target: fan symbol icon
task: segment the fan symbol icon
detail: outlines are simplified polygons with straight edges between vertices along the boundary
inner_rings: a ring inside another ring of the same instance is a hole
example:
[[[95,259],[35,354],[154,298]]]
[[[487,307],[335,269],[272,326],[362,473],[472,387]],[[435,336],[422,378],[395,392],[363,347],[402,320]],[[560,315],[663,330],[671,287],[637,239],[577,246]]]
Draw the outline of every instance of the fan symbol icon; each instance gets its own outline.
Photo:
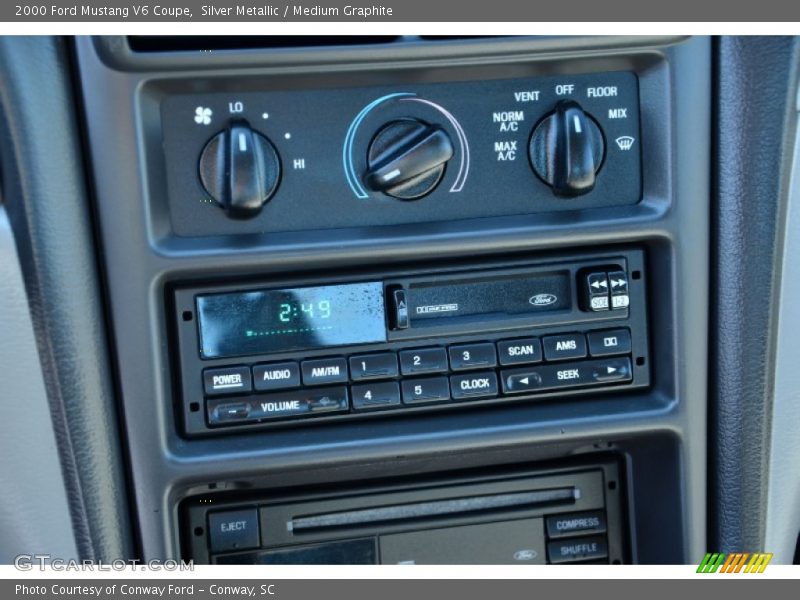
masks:
[[[213,113],[211,109],[206,107],[198,106],[195,111],[194,121],[198,124],[207,125],[211,124],[211,118]]]

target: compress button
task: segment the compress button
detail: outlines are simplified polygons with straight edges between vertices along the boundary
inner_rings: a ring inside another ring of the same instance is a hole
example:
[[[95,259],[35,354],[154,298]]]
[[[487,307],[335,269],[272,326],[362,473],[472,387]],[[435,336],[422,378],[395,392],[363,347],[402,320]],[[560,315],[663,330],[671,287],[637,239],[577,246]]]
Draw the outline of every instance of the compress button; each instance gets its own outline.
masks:
[[[574,513],[555,515],[546,517],[546,527],[548,538],[558,538],[590,534],[605,533],[606,529],[606,519],[603,511],[589,511],[591,512]]]

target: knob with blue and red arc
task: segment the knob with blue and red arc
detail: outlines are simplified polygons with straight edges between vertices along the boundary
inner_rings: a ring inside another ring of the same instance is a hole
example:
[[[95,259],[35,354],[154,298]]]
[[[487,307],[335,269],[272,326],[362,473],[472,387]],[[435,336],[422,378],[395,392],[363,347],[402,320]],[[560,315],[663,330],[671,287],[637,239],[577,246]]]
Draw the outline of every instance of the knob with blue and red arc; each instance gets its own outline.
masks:
[[[453,143],[447,132],[440,126],[411,118],[403,118],[388,123],[381,127],[370,142],[367,154],[367,169],[362,180],[369,189],[403,200],[414,200],[422,198],[434,190],[439,184],[444,176],[447,163],[454,155]]]

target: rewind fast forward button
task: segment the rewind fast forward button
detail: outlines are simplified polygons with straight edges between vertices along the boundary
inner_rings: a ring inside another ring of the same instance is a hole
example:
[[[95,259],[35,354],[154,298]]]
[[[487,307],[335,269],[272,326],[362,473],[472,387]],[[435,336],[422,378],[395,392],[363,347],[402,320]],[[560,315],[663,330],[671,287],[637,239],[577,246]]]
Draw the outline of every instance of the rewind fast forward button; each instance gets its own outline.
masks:
[[[594,280],[590,284],[594,291],[599,292],[608,289],[608,282],[605,280]]]
[[[609,309],[609,279],[607,274],[603,272],[589,273],[586,277],[586,288],[587,299],[586,304],[589,310],[594,311],[604,311]]]
[[[628,308],[629,304],[628,281],[627,275],[624,271],[608,272],[608,277],[610,285],[611,305],[611,310]]]

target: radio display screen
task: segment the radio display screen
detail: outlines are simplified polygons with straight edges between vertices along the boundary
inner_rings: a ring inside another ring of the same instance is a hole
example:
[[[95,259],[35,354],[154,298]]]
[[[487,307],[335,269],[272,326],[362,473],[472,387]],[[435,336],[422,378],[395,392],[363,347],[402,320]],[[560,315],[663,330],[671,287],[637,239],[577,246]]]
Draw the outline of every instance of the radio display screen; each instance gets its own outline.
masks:
[[[199,295],[196,299],[200,338],[200,353],[203,358],[219,358],[321,348],[387,341],[383,285],[379,282],[327,286],[261,290],[243,292]]]

